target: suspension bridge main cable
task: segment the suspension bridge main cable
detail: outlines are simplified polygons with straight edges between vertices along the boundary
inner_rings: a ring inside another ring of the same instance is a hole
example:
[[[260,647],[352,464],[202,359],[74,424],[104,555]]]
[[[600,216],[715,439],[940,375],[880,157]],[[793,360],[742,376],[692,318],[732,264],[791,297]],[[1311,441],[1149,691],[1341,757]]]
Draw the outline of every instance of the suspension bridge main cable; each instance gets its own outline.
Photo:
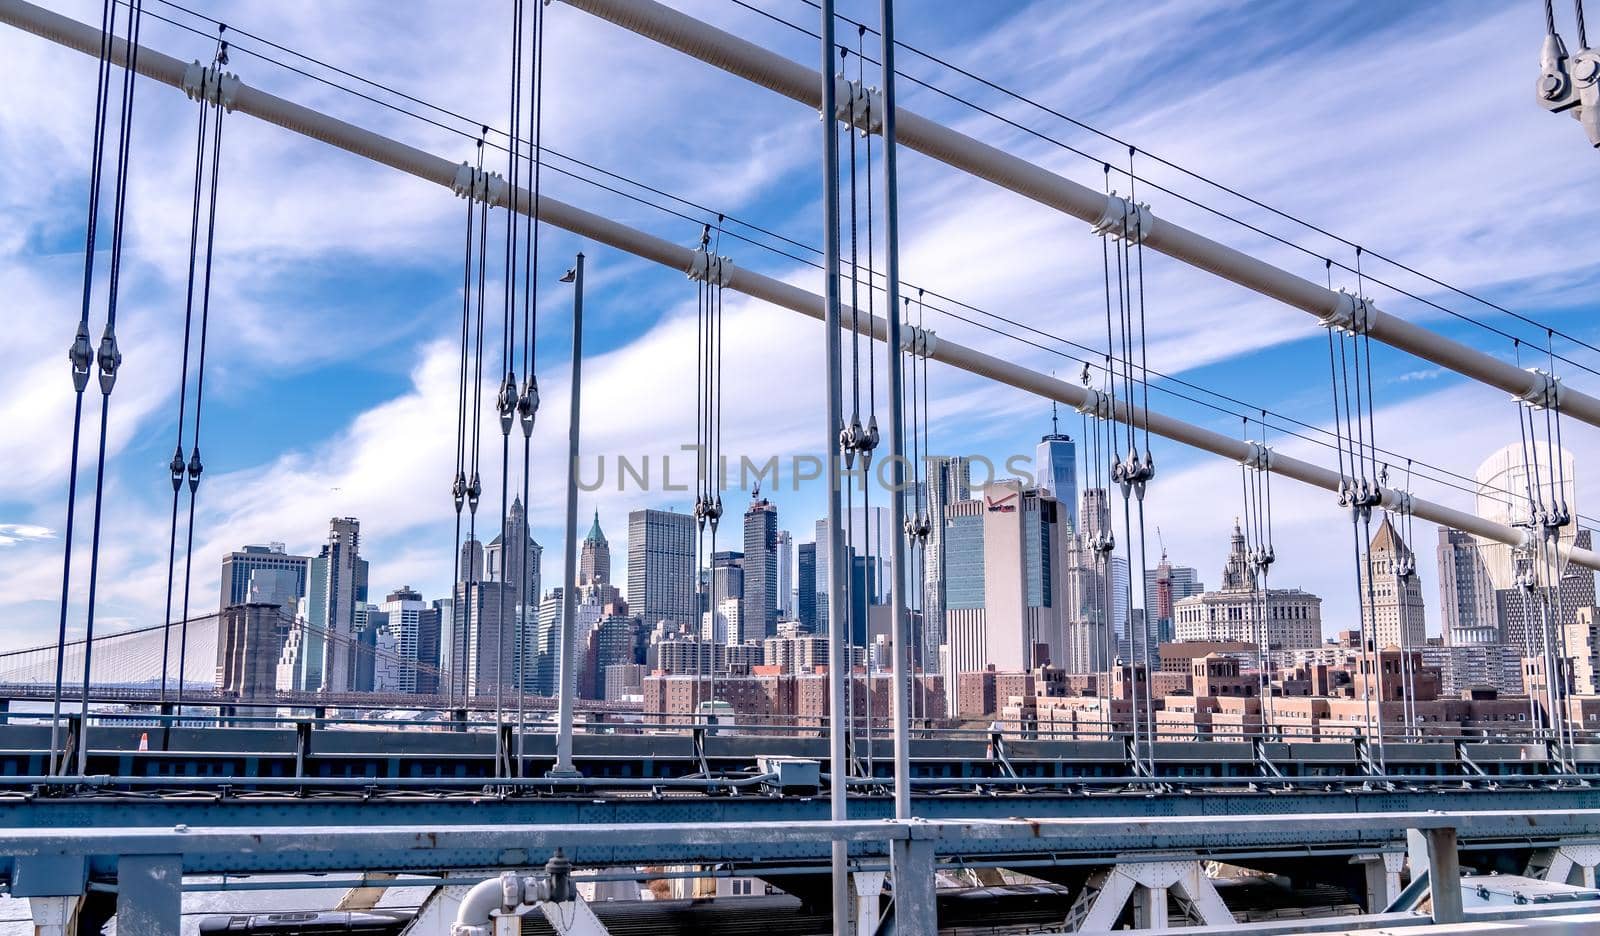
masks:
[[[572,5],[771,89],[809,107],[817,107],[818,87],[832,84],[807,67],[652,0],[566,0]],[[905,111],[898,115],[901,143],[1079,220],[1100,224],[1117,209],[1092,189],[913,112]],[[1145,240],[1155,249],[1325,321],[1340,321],[1350,314],[1350,298],[1326,291],[1310,280],[1169,221],[1154,218]],[[1396,348],[1523,398],[1542,392],[1546,381],[1521,371],[1501,359],[1381,310],[1371,309],[1367,331]],[[1600,397],[1569,390],[1568,414],[1600,427]]]
[[[249,50],[239,49],[296,73],[340,89],[364,99],[455,133],[465,133],[460,130],[398,106],[305,71],[294,66]],[[446,109],[428,103],[412,96],[345,71],[266,40],[261,40],[274,47],[283,49],[302,58],[358,80],[457,119],[466,120],[467,118]],[[655,188],[574,158],[545,148],[543,152],[566,160],[583,167],[629,183],[650,192],[667,197],[703,212],[710,213],[711,209]],[[997,314],[989,312],[940,294],[933,291],[935,297],[961,306],[974,312],[1048,338],[1090,351],[1086,346],[1077,345],[1065,339]],[[625,192],[553,165],[551,168],[559,173],[668,213],[691,220],[695,219],[669,208],[650,201],[634,194]],[[1429,479],[1465,493],[1474,494],[1479,492],[1482,486],[1472,479],[1464,475],[1418,461],[1418,466],[1445,474],[1463,483],[1457,484],[1435,477]],[[1221,394],[1180,378],[1151,371],[1151,376],[1187,387],[1251,409],[1255,408],[1226,394]],[[953,319],[1002,335],[1013,338],[1050,353],[1062,354],[1058,349],[1045,347],[982,324],[946,310],[935,308],[935,311]],[[772,245],[751,239],[733,232],[727,232],[732,236],[782,256],[820,268],[820,264],[796,256]],[[730,220],[784,242],[812,252],[818,252],[817,250],[785,236],[731,217]],[[1201,401],[1158,385],[1157,389],[1177,398],[1203,405],[1229,415],[1239,415],[1238,413],[1205,401]],[[1329,435],[1334,435],[1326,430],[1300,420],[1274,413],[1275,417],[1312,432]],[[200,30],[158,16],[158,18],[200,35]],[[1328,258],[1322,258],[1327,266],[1337,265],[1346,270],[1353,269]],[[1315,439],[1306,440],[1334,449],[1335,444]],[[1385,454],[1397,459],[1403,456],[1391,451],[1381,450]],[[159,1],[178,9],[187,9],[176,4],[161,0]],[[1590,517],[1581,517],[1592,525],[1600,522]],[[1289,434],[1305,439],[1305,436],[1290,430]],[[1155,183],[1141,179],[1149,185],[1159,188]],[[1498,493],[1511,493],[1502,491]]]
[[[1161,156],[973,72],[935,54],[896,40],[896,46],[998,93],[1118,145],[1138,152],[1159,164],[1351,249],[1359,246],[1349,239]],[[1531,317],[1417,269],[1387,255],[1367,249],[1367,254],[1393,267],[1535,328],[1555,334],[1585,350],[1600,353],[1600,347],[1573,334],[1555,329]],[[1097,164],[1104,159],[1036,128],[1030,127],[961,95],[899,70],[895,73],[914,84],[1040,140]],[[1320,253],[1145,177],[1137,178],[1146,185],[1273,241],[1317,259],[1325,259]],[[1515,336],[1473,317],[1370,275],[1366,278],[1400,294],[1511,341]],[[782,25],[815,38],[811,29],[741,0],[729,0],[736,5]],[[1561,358],[1565,362],[1600,377],[1600,370],[1576,361]],[[872,27],[839,13],[837,18],[875,33]],[[816,9],[816,0],[799,0]],[[1346,273],[1355,271],[1335,261]]]
[[[449,161],[397,143],[246,86],[239,87],[236,108],[292,129],[316,133],[325,141],[361,152],[382,162],[447,186],[456,178],[456,167]],[[692,252],[550,199],[544,199],[545,216],[560,227],[573,227],[599,241],[681,268],[688,266]],[[1085,403],[1086,396],[1075,388],[958,344],[943,341],[933,353],[942,361],[1074,405]],[[0,17],[80,50],[91,51],[101,42],[95,30],[18,0],[8,0],[0,6]],[[751,271],[735,269],[728,285],[776,304],[808,314],[818,314],[814,295]],[[1242,443],[1152,412],[1149,417],[1151,431],[1233,458],[1242,457]],[[1462,512],[1418,501],[1418,514],[1500,542],[1521,542],[1522,534]],[[1318,486],[1331,487],[1336,476],[1312,464],[1281,458],[1278,472]],[[141,71],[165,83],[176,85],[182,81],[182,62],[153,52],[149,62],[140,61]],[[1592,551],[1563,545],[1579,564],[1594,567],[1600,560]],[[1130,417],[1131,406],[1112,414],[1119,422]],[[881,334],[882,322],[869,323],[875,335]]]
[[[1334,433],[1320,426],[1269,410],[1174,375],[1148,370],[1157,391],[1235,418],[1260,410],[1287,425],[1271,426],[1288,435],[1330,449],[1338,448]],[[1089,356],[1081,357],[1049,347],[934,305],[933,311],[945,317],[1083,364],[1102,359],[1102,353],[1069,339],[915,284],[903,282],[905,289],[912,289],[1027,333],[1077,349]],[[708,216],[715,215],[797,249],[820,256],[820,249],[737,217],[721,214],[706,206],[544,146],[540,152],[684,205]],[[465,131],[255,51],[241,47],[235,42],[231,48],[346,93],[450,132],[474,138]],[[265,44],[453,118],[468,122],[470,118],[262,38]],[[553,172],[681,219],[702,223],[703,219],[684,213],[631,192],[627,192],[559,166],[548,165]],[[1469,495],[1483,492],[1515,494],[1478,483],[1475,478],[1418,460],[1415,465],[1447,477],[1422,476],[1429,480]],[[724,229],[727,235],[780,256],[821,270],[821,262],[796,255],[781,247]],[[1243,413],[1173,390],[1159,382],[1175,384],[1243,408]],[[1323,261],[1326,267],[1355,272],[1353,267],[1307,251]],[[156,14],[145,14],[201,36],[202,31]],[[1392,450],[1378,449],[1379,453],[1395,460],[1407,457]],[[1591,526],[1600,526],[1600,518],[1578,515]],[[480,132],[506,134],[489,126],[479,124]],[[167,0],[157,0],[173,8],[191,11]],[[1141,176],[1138,181],[1159,189],[1159,185]],[[230,31],[240,35],[251,35],[231,26]],[[490,147],[503,150],[509,148],[489,142]],[[1304,433],[1315,433],[1328,439],[1312,438]],[[1368,275],[1365,279],[1384,285],[1388,285]],[[196,17],[213,21],[195,12]],[[1515,347],[1518,339],[1510,335]],[[1302,433],[1285,426],[1297,427]]]

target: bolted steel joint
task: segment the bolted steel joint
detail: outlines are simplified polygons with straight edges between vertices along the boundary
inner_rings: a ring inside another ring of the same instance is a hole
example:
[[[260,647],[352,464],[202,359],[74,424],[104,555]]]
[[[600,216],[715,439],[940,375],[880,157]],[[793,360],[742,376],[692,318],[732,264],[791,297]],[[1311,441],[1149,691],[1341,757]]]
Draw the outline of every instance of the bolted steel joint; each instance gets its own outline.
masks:
[[[75,390],[80,393],[86,388],[89,374],[94,362],[94,354],[86,325],[80,321],[73,343],[69,348],[68,358],[71,365]]]
[[[1531,377],[1529,385],[1517,398],[1531,407],[1538,409],[1546,409],[1560,405],[1563,389],[1559,376],[1547,372],[1539,368],[1526,368]]]
[[[502,383],[497,400],[497,405],[502,433],[508,435],[515,418],[518,401],[517,387],[514,375],[508,372]]]
[[[197,446],[192,449],[191,457],[187,466],[188,481],[191,492],[194,492],[197,488],[204,469]]]
[[[492,171],[478,169],[463,161],[457,168],[451,186],[452,190],[457,197],[482,202],[492,207],[504,206],[509,200],[509,186],[503,177]]]
[[[1341,288],[1333,294],[1333,303],[1330,308],[1318,314],[1324,326],[1338,329],[1353,335],[1365,334],[1369,331],[1374,317],[1374,309],[1370,300],[1350,293]]]
[[[109,322],[103,334],[96,358],[99,369],[98,379],[103,395],[109,395],[114,387],[118,370],[123,360],[113,331]]]
[[[530,371],[525,382],[523,392],[518,401],[518,412],[525,438],[531,438],[539,405],[539,393],[536,379]]]
[[[513,910],[523,903],[523,878],[516,872],[508,871],[501,874],[500,879],[502,899],[501,912]]]
[[[185,463],[181,452],[181,448],[175,447],[174,455],[169,465],[172,485],[175,493],[181,488],[185,473]]]
[[[712,283],[718,286],[728,286],[732,280],[734,268],[733,261],[727,257],[710,254],[704,245],[693,253],[690,264],[684,269],[688,278],[695,281]]]
[[[1109,419],[1112,414],[1112,402],[1110,396],[1104,392],[1090,387],[1085,387],[1086,399],[1075,407],[1078,413],[1092,416],[1099,419]]]
[[[1117,238],[1131,245],[1142,243],[1151,235],[1155,220],[1148,204],[1134,202],[1118,196],[1114,190],[1107,198],[1106,206],[1100,217],[1092,226],[1092,232],[1097,236]]]
[[[1246,440],[1248,451],[1246,456],[1242,461],[1245,467],[1261,471],[1270,470],[1272,459],[1272,451],[1270,447],[1262,443],[1250,440]]]
[[[1560,37],[1552,33],[1546,35],[1541,48],[1541,73],[1537,83],[1536,94],[1542,105],[1553,110],[1558,110],[1572,106],[1571,94],[1572,84],[1567,65],[1568,53]]]
[[[481,495],[481,486],[479,473],[474,471],[469,485],[467,489],[467,498],[469,510],[475,513],[479,503]]]

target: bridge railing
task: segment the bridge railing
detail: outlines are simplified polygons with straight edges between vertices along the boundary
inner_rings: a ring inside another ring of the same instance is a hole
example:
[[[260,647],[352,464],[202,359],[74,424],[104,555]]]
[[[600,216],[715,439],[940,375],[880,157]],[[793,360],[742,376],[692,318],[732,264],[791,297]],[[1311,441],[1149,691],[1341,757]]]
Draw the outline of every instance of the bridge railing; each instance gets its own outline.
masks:
[[[1126,720],[1079,722],[1068,728],[1039,727],[1028,721],[1000,718],[975,724],[945,720],[912,722],[913,738],[1011,743],[1067,741],[1106,741],[1129,743],[1309,744],[1366,742],[1373,744],[1539,744],[1562,741],[1558,733],[1539,724],[1510,722],[1481,726],[1438,725],[1419,731],[1386,724],[1380,734],[1377,724],[1343,723],[1310,734],[1258,726],[1204,733],[1172,727],[1135,733]],[[140,691],[91,695],[91,703],[150,707],[91,710],[92,724],[144,723],[165,725],[290,728],[303,720],[323,728],[403,727],[441,731],[486,731],[515,719],[489,708],[383,704],[366,699],[358,702],[290,696],[280,703],[240,703],[216,697],[189,700],[181,713],[171,705],[148,702]],[[719,734],[794,737],[825,736],[832,720],[826,717],[777,716],[745,713],[735,716],[647,712],[619,707],[586,711],[574,728],[581,733],[628,734],[670,734],[709,730]],[[12,709],[11,703],[19,700],[0,686],[0,724],[50,721],[51,713]],[[864,744],[890,737],[885,721],[856,718],[848,726],[853,743]],[[522,723],[527,733],[554,733],[553,710],[532,709]],[[1600,729],[1581,729],[1573,733],[1579,744],[1600,744]],[[380,712],[435,712],[437,717],[387,717]],[[72,712],[82,708],[77,698],[69,698]]]

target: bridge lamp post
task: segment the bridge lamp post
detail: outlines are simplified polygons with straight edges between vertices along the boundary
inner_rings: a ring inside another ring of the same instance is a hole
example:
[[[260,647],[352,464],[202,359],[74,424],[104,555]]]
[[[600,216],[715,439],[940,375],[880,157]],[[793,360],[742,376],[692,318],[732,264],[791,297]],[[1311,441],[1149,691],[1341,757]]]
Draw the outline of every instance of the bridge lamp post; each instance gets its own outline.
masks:
[[[553,777],[577,777],[578,773],[573,766],[573,697],[575,690],[573,639],[576,607],[577,551],[577,462],[579,457],[583,287],[584,254],[576,254],[575,265],[560,278],[560,282],[574,284],[569,434],[569,454],[567,466],[566,520],[562,612],[559,627],[558,735],[555,766],[547,775]]]

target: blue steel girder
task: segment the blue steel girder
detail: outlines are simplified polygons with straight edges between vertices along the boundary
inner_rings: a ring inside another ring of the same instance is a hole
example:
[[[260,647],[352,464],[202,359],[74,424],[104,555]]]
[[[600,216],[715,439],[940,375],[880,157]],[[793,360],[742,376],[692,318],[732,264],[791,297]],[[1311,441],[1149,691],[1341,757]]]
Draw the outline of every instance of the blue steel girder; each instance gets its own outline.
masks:
[[[460,869],[517,866],[542,861],[541,849],[558,845],[580,866],[670,863],[808,861],[827,858],[829,839],[813,834],[782,835],[826,819],[826,800],[767,797],[632,799],[601,802],[563,799],[329,800],[288,798],[205,803],[193,800],[41,800],[0,806],[0,870],[9,875],[18,856],[87,855],[93,875],[108,876],[122,853],[182,854],[185,873]],[[1048,856],[1184,850],[1356,848],[1374,851],[1399,844],[1407,827],[1446,814],[1457,817],[1461,841],[1594,838],[1600,835],[1600,815],[1593,792],[1551,790],[1491,794],[1392,793],[1280,797],[1209,795],[1070,797],[937,797],[916,800],[916,810],[929,824],[952,823],[937,847],[940,856]],[[889,828],[890,801],[873,799],[852,802],[856,854],[882,857],[889,839],[865,833]]]

